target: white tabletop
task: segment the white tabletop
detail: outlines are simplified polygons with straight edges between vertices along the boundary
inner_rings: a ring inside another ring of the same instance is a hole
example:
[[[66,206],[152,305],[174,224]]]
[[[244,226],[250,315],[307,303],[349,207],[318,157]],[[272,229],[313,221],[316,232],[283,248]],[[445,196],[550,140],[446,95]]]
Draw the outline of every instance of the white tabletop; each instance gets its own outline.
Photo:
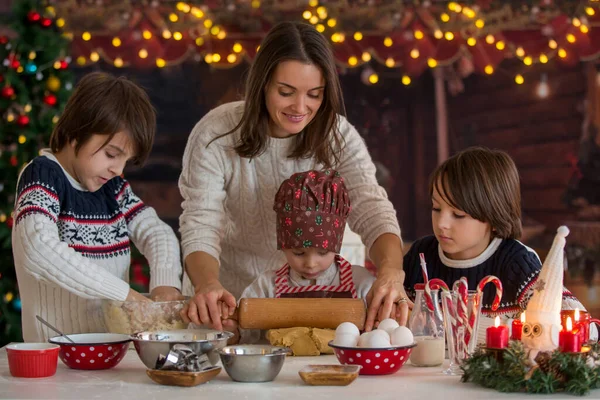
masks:
[[[342,400],[377,398],[398,400],[411,399],[468,399],[523,398],[523,394],[504,394],[471,384],[460,383],[460,376],[447,376],[441,373],[441,367],[421,368],[406,364],[396,374],[381,376],[360,376],[348,386],[341,387],[327,386],[308,386],[299,378],[298,371],[307,364],[339,364],[334,356],[306,357],[288,357],[281,372],[274,381],[263,383],[240,383],[232,381],[224,370],[211,382],[193,387],[162,386],[151,381],[145,372],[146,368],[139,359],[134,349],[130,349],[121,363],[113,369],[97,371],[70,370],[59,359],[57,373],[53,377],[32,379],[12,377],[9,371],[6,350],[0,348],[0,399],[90,399],[117,400],[121,399],[170,400],[197,398],[227,400],[264,399],[307,400],[331,399]],[[554,399],[567,396],[563,394],[550,396]],[[592,398],[600,395],[598,391],[591,394]],[[535,395],[535,400],[543,398]]]

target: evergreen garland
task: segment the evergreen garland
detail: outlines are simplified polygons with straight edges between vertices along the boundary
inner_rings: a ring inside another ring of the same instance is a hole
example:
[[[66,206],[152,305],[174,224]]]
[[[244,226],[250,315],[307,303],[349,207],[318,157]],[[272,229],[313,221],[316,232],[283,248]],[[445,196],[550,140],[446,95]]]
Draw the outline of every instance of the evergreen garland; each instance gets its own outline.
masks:
[[[575,354],[556,351],[552,353],[540,353],[536,358],[537,366],[532,367],[527,357],[526,351],[520,341],[511,341],[509,347],[503,351],[499,357],[482,346],[478,347],[472,356],[461,367],[463,374],[461,378],[462,382],[471,382],[503,392],[523,392],[533,394],[548,394],[558,392],[564,392],[581,396],[588,394],[590,390],[600,388],[600,366],[598,366],[600,345],[596,344],[592,345],[588,352]]]

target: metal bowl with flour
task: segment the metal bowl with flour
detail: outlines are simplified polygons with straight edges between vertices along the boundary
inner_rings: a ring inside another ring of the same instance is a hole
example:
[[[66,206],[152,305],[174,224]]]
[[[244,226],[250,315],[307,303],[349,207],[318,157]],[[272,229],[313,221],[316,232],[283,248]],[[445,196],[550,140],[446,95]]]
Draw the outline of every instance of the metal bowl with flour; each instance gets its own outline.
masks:
[[[130,336],[133,342],[137,353],[142,362],[150,369],[156,369],[159,361],[167,357],[175,345],[180,344],[187,346],[198,356],[205,356],[213,367],[219,360],[218,350],[226,346],[227,340],[233,336],[233,333],[209,329],[188,329],[186,330],[156,331],[147,331],[134,334]]]

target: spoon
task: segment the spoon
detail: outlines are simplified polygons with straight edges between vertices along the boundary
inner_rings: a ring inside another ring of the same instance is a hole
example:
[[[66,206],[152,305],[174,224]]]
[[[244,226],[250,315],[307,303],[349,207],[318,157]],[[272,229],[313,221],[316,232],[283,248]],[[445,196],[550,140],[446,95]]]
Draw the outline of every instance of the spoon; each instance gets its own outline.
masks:
[[[40,316],[36,315],[36,318],[42,323],[57,333],[64,337],[70,342],[75,344],[75,342],[69,337],[53,326],[42,318]]]

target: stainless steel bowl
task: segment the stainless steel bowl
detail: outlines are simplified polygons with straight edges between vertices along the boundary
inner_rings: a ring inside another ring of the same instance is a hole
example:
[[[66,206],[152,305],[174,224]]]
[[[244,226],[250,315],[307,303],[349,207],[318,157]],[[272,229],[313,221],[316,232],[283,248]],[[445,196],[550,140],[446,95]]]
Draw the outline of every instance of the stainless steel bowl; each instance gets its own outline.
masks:
[[[222,363],[227,373],[234,381],[245,382],[261,382],[272,381],[279,373],[285,361],[286,354],[291,354],[291,350],[286,347],[282,347],[267,345],[236,345],[222,348],[218,352],[221,358]]]
[[[234,333],[220,331],[209,329],[191,329],[187,330],[155,331],[140,332],[130,336],[134,344],[137,354],[145,365],[151,369],[155,369],[158,360],[160,356],[166,357],[174,345],[179,344],[183,344],[189,347],[198,355],[206,354],[210,362],[213,366],[217,364],[219,360],[219,356],[217,351],[225,346],[228,339],[232,337]]]

